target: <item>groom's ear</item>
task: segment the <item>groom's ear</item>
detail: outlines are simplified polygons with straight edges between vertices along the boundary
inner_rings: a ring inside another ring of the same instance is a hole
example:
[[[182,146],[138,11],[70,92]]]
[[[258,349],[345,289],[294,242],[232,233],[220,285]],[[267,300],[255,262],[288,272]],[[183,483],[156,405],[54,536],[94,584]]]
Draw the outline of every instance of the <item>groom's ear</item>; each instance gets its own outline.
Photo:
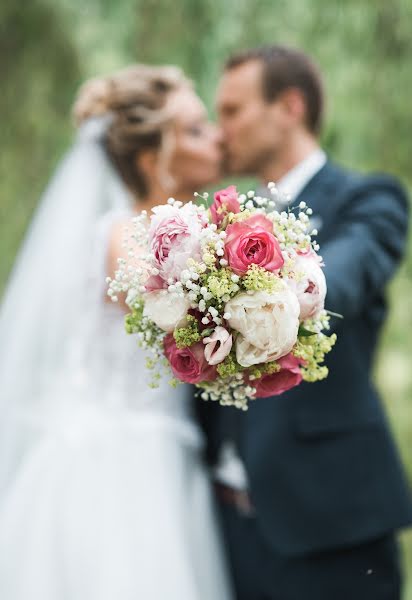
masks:
[[[306,120],[306,104],[305,99],[301,90],[297,88],[291,87],[281,92],[273,104],[279,104],[285,119],[287,119],[291,125],[296,124],[305,124]]]

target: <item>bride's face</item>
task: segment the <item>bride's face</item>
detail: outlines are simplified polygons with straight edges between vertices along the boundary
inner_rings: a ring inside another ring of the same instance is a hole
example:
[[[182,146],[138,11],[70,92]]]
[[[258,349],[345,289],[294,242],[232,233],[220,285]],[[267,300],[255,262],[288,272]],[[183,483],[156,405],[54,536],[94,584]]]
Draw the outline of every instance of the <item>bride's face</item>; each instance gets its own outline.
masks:
[[[221,175],[222,153],[220,132],[217,126],[208,121],[206,109],[196,94],[191,89],[182,89],[172,95],[169,101],[175,110],[176,117],[173,126],[173,148],[168,167],[169,172],[175,183],[174,193],[177,198],[179,193],[201,191],[206,186],[217,181]]]

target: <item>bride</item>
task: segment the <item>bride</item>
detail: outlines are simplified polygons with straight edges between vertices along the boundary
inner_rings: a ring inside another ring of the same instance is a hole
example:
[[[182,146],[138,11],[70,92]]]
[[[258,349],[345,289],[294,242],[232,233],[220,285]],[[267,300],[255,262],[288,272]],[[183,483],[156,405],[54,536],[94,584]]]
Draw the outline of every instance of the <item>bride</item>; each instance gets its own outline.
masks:
[[[205,109],[186,78],[177,68],[136,65],[104,78],[92,80],[82,87],[73,111],[79,127],[76,142],[60,166],[47,191],[25,241],[5,295],[0,314],[0,598],[14,600],[228,600],[230,594],[206,470],[202,462],[202,437],[195,420],[189,387],[170,388],[165,380],[156,390],[148,387],[144,355],[123,330],[124,307],[107,301],[105,278],[114,274],[117,256],[125,252],[122,244],[125,225],[135,213],[166,201],[171,194],[184,201],[219,177],[220,154],[218,132],[207,120]]]

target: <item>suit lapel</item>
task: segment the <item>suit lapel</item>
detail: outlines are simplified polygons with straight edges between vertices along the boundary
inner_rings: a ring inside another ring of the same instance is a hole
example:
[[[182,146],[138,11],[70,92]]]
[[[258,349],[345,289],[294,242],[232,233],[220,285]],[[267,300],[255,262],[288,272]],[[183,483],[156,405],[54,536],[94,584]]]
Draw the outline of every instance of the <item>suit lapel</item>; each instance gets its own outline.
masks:
[[[293,201],[287,206],[280,206],[277,210],[287,210],[287,208],[296,210],[300,202],[303,201],[313,210],[314,215],[323,218],[324,213],[328,210],[330,203],[329,198],[335,193],[336,187],[336,181],[339,176],[337,168],[328,160],[323,167],[317,172]],[[267,188],[262,188],[257,191],[263,196],[269,196]]]
[[[336,172],[331,162],[327,161],[323,167],[316,173],[303,189],[293,203],[294,207],[302,201],[306,202],[307,205],[311,207],[315,214],[321,214],[325,209],[325,204],[327,204],[329,195],[333,187],[336,180]]]
[[[325,234],[324,227],[330,220],[330,212],[333,207],[332,199],[336,192],[336,185],[338,174],[336,169],[329,160],[322,168],[308,183],[294,201],[292,206],[297,207],[302,200],[314,211],[310,223],[312,229],[317,229],[322,239]]]

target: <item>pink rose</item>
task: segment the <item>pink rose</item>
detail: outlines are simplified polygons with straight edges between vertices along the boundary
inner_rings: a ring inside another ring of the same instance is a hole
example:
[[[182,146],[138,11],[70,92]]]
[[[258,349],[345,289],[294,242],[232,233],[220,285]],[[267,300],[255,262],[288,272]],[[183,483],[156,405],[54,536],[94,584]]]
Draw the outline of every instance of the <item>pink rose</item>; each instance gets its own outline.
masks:
[[[195,261],[200,259],[200,233],[203,226],[194,206],[189,204],[179,208],[168,205],[154,207],[149,234],[150,249],[154,256],[154,264],[159,270],[160,277],[165,281],[169,279],[178,280],[182,271],[187,268],[187,260],[192,257]]]
[[[275,271],[282,267],[284,261],[280,247],[276,238],[273,234],[273,224],[268,218],[261,214],[257,214],[244,221],[234,223],[228,226],[226,230],[227,235],[225,244],[226,256],[230,266],[236,274],[241,275],[246,273],[250,265],[255,264],[269,271]]]
[[[232,213],[236,214],[240,212],[240,207],[236,186],[231,185],[225,189],[219,191],[214,194],[214,201],[210,208],[212,222],[218,225],[220,224],[228,213]]]
[[[212,335],[203,339],[203,343],[205,344],[204,353],[206,359],[209,365],[216,365],[224,360],[224,359],[229,353],[232,347],[232,335],[223,327],[219,326],[213,331]]]
[[[289,286],[295,293],[298,299],[300,306],[300,313],[299,320],[303,321],[314,317],[323,309],[327,290],[326,281],[322,268],[321,269],[322,259],[314,252],[312,251],[306,254],[298,254],[296,258],[294,268],[294,278],[289,278],[286,280]]]
[[[197,343],[190,347],[184,348],[177,348],[173,335],[169,334],[164,338],[164,345],[165,355],[169,362],[173,373],[177,379],[187,383],[195,384],[204,381],[212,381],[217,377],[216,368],[208,364],[204,355],[204,348],[201,342]]]
[[[256,389],[256,398],[263,398],[281,394],[286,391],[300,384],[302,380],[302,375],[299,366],[302,362],[291,353],[277,360],[281,368],[280,371],[271,374],[263,375],[260,379],[251,381],[250,382]]]

